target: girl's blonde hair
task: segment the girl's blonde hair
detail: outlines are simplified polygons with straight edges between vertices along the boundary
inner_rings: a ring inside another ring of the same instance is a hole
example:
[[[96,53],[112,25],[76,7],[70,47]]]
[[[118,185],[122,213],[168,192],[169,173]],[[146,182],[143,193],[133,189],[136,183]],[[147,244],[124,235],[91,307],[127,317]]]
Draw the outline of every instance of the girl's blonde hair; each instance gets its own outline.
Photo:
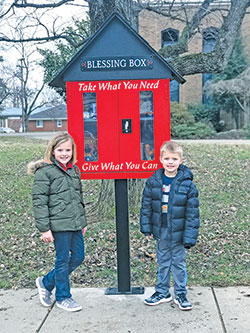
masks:
[[[176,142],[172,141],[166,141],[161,145],[160,152],[160,156],[162,156],[164,152],[177,153],[179,154],[182,159],[183,157],[183,151],[182,147],[177,144]]]
[[[71,159],[72,164],[75,164],[76,162],[76,146],[74,141],[72,137],[67,133],[61,133],[57,134],[51,138],[46,149],[46,151],[44,157],[45,162],[49,163],[53,163],[51,159],[53,155],[54,151],[58,146],[67,141],[71,141],[72,145],[72,161]]]

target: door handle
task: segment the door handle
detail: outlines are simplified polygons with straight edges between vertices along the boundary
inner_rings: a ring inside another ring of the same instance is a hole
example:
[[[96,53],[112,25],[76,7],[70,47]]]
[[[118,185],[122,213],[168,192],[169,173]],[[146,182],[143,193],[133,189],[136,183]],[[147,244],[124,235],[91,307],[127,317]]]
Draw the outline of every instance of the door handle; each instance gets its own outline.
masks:
[[[122,133],[127,134],[132,133],[132,119],[122,119]]]

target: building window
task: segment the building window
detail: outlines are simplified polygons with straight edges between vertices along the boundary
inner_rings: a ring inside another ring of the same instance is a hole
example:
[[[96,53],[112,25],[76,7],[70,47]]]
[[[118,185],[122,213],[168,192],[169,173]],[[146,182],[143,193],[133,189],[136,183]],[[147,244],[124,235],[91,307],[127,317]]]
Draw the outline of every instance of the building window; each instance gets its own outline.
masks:
[[[36,120],[36,128],[43,128],[43,120]]]
[[[218,29],[214,27],[209,27],[203,31],[203,43],[202,50],[204,53],[208,53],[212,51],[213,51],[214,47],[215,47],[216,41],[218,34]],[[202,87],[204,87],[205,83],[213,78],[211,73],[205,73],[203,74],[202,75]],[[202,96],[202,102],[207,105],[210,103],[210,99],[203,91]]]
[[[168,45],[172,45],[177,43],[179,39],[179,31],[175,29],[169,28],[167,29],[166,29],[161,32],[162,38],[162,47],[166,47]]]
[[[161,43],[163,48],[169,45],[172,45],[177,43],[179,39],[179,31],[175,29],[171,28],[170,28],[163,30],[161,33],[161,38],[162,42]],[[179,84],[176,80],[172,80],[170,83],[170,101],[180,102],[179,101]]]
[[[62,120],[57,120],[57,127],[62,127]]]

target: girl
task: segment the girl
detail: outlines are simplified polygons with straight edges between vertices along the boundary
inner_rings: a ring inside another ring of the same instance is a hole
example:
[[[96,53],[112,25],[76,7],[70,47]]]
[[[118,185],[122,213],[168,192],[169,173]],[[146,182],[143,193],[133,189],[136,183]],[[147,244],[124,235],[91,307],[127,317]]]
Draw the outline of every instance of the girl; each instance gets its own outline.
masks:
[[[54,242],[56,257],[54,269],[44,276],[36,278],[36,283],[38,290],[41,304],[46,307],[52,306],[52,302],[51,298],[52,290],[56,287],[55,297],[57,306],[67,311],[78,311],[83,308],[73,300],[70,291],[69,274],[77,268],[84,261],[84,244],[83,235],[86,224],[85,210],[82,195],[82,191],[80,175],[80,169],[75,165],[76,159],[76,149],[75,144],[71,136],[66,133],[60,133],[53,137],[50,141],[46,150],[44,160],[40,160],[36,162],[31,162],[28,166],[28,173],[34,174],[34,181],[32,193],[33,210],[37,228],[41,231],[43,242]]]

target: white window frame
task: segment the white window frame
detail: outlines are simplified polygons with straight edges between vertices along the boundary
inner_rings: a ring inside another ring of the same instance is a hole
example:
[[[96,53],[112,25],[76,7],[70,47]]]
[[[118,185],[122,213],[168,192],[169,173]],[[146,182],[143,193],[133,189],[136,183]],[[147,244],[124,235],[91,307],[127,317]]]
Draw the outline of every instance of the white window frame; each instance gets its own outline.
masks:
[[[43,120],[36,120],[36,128],[43,128]]]
[[[58,128],[62,127],[62,123],[63,123],[61,119],[60,119],[58,120],[57,121],[57,127],[60,127]]]

